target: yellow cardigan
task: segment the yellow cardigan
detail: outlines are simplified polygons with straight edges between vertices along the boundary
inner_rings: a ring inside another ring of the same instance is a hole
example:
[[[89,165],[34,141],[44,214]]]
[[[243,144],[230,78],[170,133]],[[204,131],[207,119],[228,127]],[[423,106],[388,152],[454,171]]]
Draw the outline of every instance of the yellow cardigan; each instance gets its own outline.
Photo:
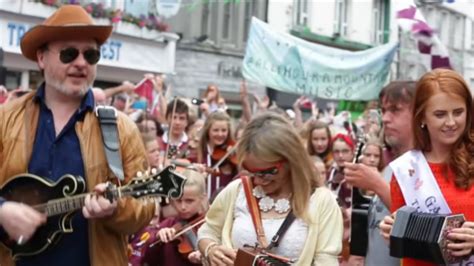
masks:
[[[311,222],[308,226],[308,234],[302,252],[295,265],[339,265],[338,258],[342,248],[343,221],[340,209],[332,193],[326,187],[319,187],[312,195],[310,201]],[[241,180],[235,180],[224,188],[218,195],[212,204],[206,216],[206,221],[199,230],[198,235],[199,240],[204,239],[211,239],[227,247],[235,249],[232,244],[232,239],[231,235],[234,216],[235,203],[241,184]],[[252,227],[248,230],[254,230]]]

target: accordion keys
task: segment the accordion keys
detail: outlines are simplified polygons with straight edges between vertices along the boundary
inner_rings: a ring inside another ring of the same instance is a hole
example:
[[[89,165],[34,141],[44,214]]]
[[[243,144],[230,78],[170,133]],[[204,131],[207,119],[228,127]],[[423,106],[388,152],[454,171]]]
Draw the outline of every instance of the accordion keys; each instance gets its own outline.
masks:
[[[423,213],[418,213],[414,207],[404,206],[398,210],[392,230],[390,238],[390,255],[394,257],[403,258],[412,258],[426,261],[438,264],[451,264],[461,261],[463,257],[454,257],[449,254],[447,248],[448,241],[446,237],[449,229],[461,227],[465,220],[464,214],[450,215]]]

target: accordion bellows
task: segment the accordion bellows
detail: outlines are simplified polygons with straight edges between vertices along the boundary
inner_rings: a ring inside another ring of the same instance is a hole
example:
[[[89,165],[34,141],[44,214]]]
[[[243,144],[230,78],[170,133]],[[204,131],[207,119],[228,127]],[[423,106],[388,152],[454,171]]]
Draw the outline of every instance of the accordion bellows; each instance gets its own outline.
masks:
[[[414,207],[404,206],[397,211],[396,218],[392,230],[390,238],[390,254],[392,257],[405,258],[412,258],[426,261],[438,264],[449,264],[461,261],[463,258],[450,256],[447,250],[447,241],[446,236],[449,229],[461,227],[465,220],[464,214],[448,215],[424,213],[418,213]]]
[[[286,258],[281,258],[277,256],[270,254],[266,252],[261,252],[264,250],[257,248],[245,247],[240,249],[239,248],[236,259],[234,263],[235,266],[287,266],[291,265]]]

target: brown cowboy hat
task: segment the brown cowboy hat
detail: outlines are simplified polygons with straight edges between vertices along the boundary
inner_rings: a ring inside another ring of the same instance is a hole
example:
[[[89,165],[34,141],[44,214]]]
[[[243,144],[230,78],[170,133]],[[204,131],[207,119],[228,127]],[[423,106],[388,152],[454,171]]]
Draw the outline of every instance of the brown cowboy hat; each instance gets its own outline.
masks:
[[[27,58],[33,61],[37,62],[36,51],[42,46],[52,41],[79,39],[93,39],[97,41],[98,45],[102,45],[108,38],[111,34],[112,30],[112,26],[104,25],[94,25],[94,21],[82,7],[77,5],[64,5],[49,17],[40,25],[35,26],[25,33],[21,41],[21,50],[23,55]]]

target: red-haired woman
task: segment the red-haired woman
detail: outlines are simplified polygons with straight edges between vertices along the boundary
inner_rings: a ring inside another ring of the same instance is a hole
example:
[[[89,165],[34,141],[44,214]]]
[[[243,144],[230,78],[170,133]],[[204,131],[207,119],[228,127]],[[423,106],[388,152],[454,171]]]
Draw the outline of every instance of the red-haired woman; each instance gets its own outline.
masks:
[[[409,151],[390,164],[393,171],[391,186],[392,212],[397,211],[400,207],[407,205],[417,208],[419,212],[444,214],[453,213],[461,213],[465,215],[466,221],[461,228],[451,229],[447,236],[450,241],[447,247],[451,255],[457,257],[469,256],[473,253],[474,241],[474,192],[472,188],[474,181],[474,136],[471,131],[472,107],[472,98],[469,88],[461,76],[452,70],[442,69],[437,69],[427,73],[418,81],[414,100],[413,117],[414,150]],[[381,224],[382,235],[388,239],[393,223],[392,216],[387,216]],[[405,258],[402,265],[433,265],[422,261]],[[474,262],[474,256],[464,260],[463,265],[467,265]],[[423,195],[430,195],[429,200]]]

